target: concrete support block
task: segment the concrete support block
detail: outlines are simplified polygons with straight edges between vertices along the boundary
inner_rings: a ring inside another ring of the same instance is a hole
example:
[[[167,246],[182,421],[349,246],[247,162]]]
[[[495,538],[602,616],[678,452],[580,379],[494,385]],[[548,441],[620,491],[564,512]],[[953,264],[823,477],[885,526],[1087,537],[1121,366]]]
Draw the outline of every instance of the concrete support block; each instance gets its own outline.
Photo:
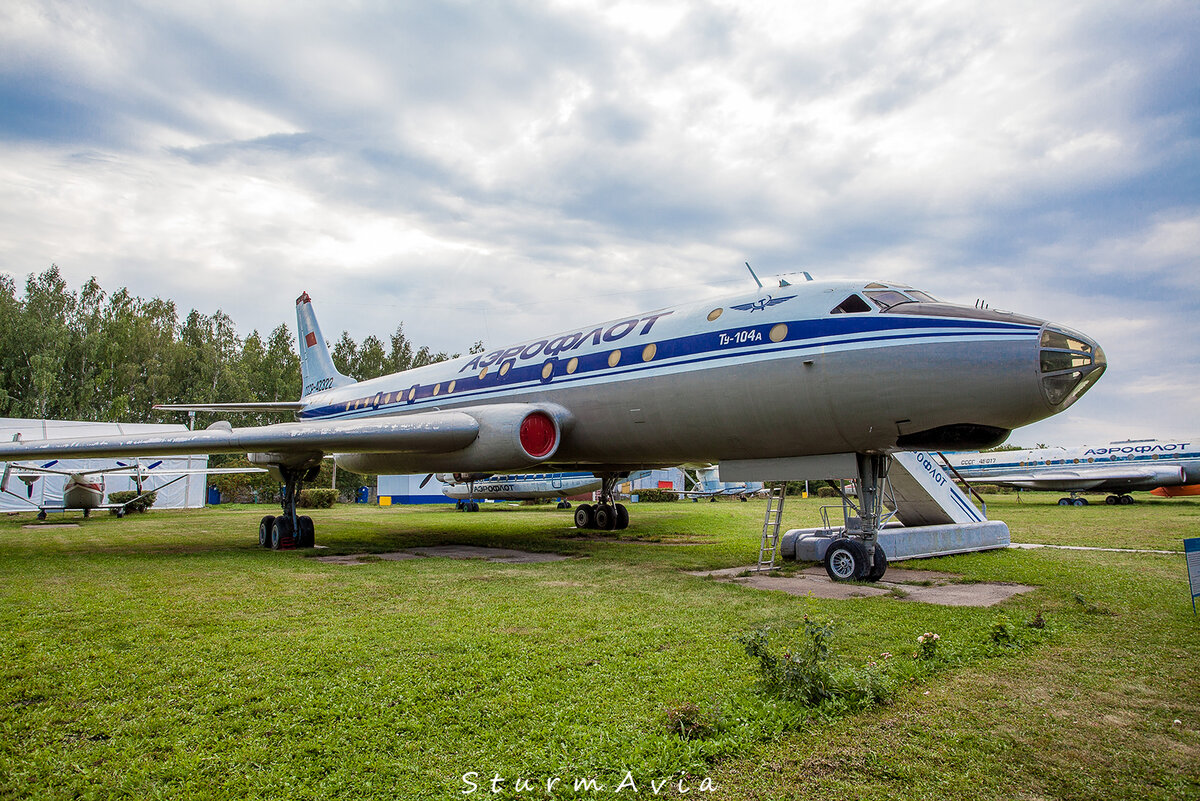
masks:
[[[1009,547],[1011,541],[1008,526],[1000,521],[985,521],[981,523],[972,523],[914,527],[890,526],[879,533],[879,540],[890,563],[907,559],[941,556]],[[801,561],[822,561],[829,543],[841,534],[839,530],[815,529],[794,529],[786,532],[781,539],[781,555],[786,559]]]

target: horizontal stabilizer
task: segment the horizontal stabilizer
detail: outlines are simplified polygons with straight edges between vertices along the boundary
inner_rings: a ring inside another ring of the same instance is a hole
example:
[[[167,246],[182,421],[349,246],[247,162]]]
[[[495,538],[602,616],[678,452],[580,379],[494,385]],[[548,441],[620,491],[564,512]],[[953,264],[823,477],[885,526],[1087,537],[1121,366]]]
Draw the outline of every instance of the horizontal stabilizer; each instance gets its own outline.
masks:
[[[248,413],[293,412],[302,410],[306,404],[301,401],[281,401],[281,402],[185,404],[156,404],[152,408],[156,410],[224,413],[229,412]]]

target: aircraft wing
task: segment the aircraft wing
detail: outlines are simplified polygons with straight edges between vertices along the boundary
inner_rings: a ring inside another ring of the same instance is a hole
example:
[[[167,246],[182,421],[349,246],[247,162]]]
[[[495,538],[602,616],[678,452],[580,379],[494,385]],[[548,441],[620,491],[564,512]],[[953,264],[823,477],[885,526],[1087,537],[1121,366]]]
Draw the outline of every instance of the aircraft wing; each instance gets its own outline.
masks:
[[[105,457],[262,452],[301,454],[331,452],[446,452],[464,447],[474,439],[480,425],[472,416],[459,412],[430,412],[399,417],[383,417],[330,422],[318,421],[293,422],[254,427],[234,428],[218,424],[200,431],[97,436],[0,443],[0,460],[52,457]]]
[[[25,460],[46,457],[114,457],[233,453],[268,453],[296,461],[317,458],[326,453],[378,453],[423,455],[454,454],[479,441],[478,459],[504,462],[511,452],[507,445],[524,421],[535,415],[554,423],[552,448],[532,460],[551,456],[558,443],[559,428],[571,419],[567,410],[552,404],[496,404],[487,406],[337,421],[309,420],[235,429],[227,423],[216,423],[205,430],[20,441],[0,443],[0,461]]]
[[[1182,471],[1180,467],[1163,465],[1155,467],[1116,463],[1117,464],[1071,468],[1030,470],[988,475],[966,477],[967,483],[985,483],[1007,485],[1030,489],[1069,491],[1085,491],[1114,481],[1125,482],[1145,481],[1166,484],[1176,484],[1182,481]]]

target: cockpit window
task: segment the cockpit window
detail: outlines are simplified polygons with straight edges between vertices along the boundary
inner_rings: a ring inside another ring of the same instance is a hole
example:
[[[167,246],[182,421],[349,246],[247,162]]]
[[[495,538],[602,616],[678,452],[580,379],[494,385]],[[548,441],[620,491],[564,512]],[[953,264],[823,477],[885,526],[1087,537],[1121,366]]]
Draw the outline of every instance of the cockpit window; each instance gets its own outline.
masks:
[[[919,290],[908,290],[907,294],[915,300],[919,302],[924,302],[937,303],[938,301],[933,297]]]
[[[901,303],[912,302],[912,299],[900,292],[892,290],[875,290],[864,293],[882,310],[886,310]]]
[[[857,294],[853,294],[847,298],[830,312],[831,314],[850,313],[861,313],[871,311],[871,307]]]

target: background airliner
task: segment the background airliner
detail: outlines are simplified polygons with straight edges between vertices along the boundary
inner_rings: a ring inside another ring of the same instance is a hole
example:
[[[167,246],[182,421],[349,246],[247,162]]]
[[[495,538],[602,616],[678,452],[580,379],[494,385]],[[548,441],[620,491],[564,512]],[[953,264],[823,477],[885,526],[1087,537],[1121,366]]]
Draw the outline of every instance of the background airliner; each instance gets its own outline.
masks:
[[[603,481],[590,472],[572,472],[567,473],[547,473],[494,475],[473,479],[468,476],[449,474],[438,474],[436,478],[444,484],[443,492],[445,496],[461,502],[469,502],[482,499],[499,500],[523,500],[559,497],[558,508],[571,508],[566,498],[601,489]]]
[[[1072,493],[1058,501],[1060,505],[1087,505],[1087,500],[1077,494],[1086,491],[1109,491],[1106,501],[1109,505],[1134,503],[1128,492],[1161,488],[1181,494],[1184,487],[1200,484],[1200,438],[1188,440],[1131,440],[1070,448],[1062,447],[980,453],[945,453],[946,458],[969,483],[989,483],[1026,489]]]
[[[290,403],[174,406],[179,409],[234,411],[291,410],[298,422],[241,428],[218,422],[204,431],[0,444],[0,459],[60,456],[247,452],[251,462],[268,468],[286,484],[282,515],[263,517],[259,529],[261,543],[313,545],[313,522],[296,514],[295,499],[301,483],[314,479],[324,453],[334,453],[338,467],[361,473],[588,471],[603,478],[597,521],[616,515],[613,487],[632,470],[717,462],[736,480],[788,480],[825,477],[824,457],[836,453],[855,460],[863,502],[862,534],[831,545],[825,566],[836,578],[880,578],[887,565],[876,535],[890,452],[899,449],[956,450],[991,447],[1003,441],[1012,429],[1063,411],[1102,375],[1107,361],[1096,343],[1080,333],[1028,316],[945,303],[903,285],[853,280],[786,283],[735,296],[639,313],[360,383],[336,371],[306,293],[296,300],[303,383],[300,401]]]

